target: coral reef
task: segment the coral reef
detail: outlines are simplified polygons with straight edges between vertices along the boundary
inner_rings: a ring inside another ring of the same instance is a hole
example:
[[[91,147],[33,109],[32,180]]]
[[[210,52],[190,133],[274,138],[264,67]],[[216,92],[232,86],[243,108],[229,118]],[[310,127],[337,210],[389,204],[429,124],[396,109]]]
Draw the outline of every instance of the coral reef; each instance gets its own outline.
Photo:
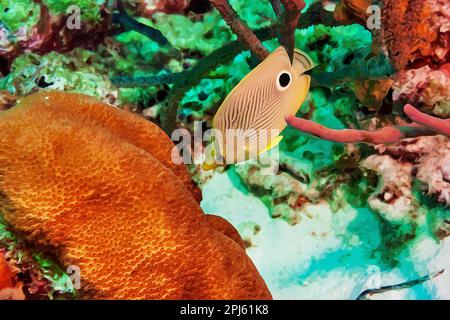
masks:
[[[19,241],[15,235],[7,228],[2,218],[0,229],[0,244],[5,262],[3,271],[8,277],[8,282],[3,282],[7,287],[5,292],[10,298],[17,299],[41,299],[64,298],[72,298],[76,291],[74,284],[66,273],[51,260],[46,258],[40,252],[33,252],[33,250]]]
[[[24,297],[20,283],[15,283],[15,275],[7,262],[6,257],[4,252],[0,252],[0,300],[22,300]]]
[[[420,102],[434,108],[435,114],[446,117],[448,100],[446,87],[449,77],[447,62],[448,58],[446,45],[442,46],[448,39],[448,20],[449,6],[443,1],[427,1],[424,5],[420,2],[412,1],[383,1],[382,22],[383,28],[380,35],[381,44],[399,72],[391,77],[394,79],[386,79],[376,82],[369,92],[370,84],[363,85],[359,82],[355,82],[355,92],[361,101],[371,104],[370,94],[379,89],[374,101],[380,109],[380,102],[388,93],[391,85],[393,89],[392,97],[394,102],[405,100],[409,102]],[[405,105],[404,111],[414,122],[411,126],[400,128],[389,126],[377,131],[345,130],[338,131],[332,130],[307,120],[297,118],[293,115],[287,117],[286,121],[296,128],[324,139],[347,143],[351,142],[382,143],[392,143],[404,138],[429,134],[426,130],[422,130],[416,125],[421,125],[434,132],[448,135],[449,121],[425,115],[409,105]],[[368,2],[349,0],[341,3],[335,8],[334,15],[337,20],[349,23],[358,21],[363,24],[367,17]],[[434,20],[426,18],[431,12],[440,12]],[[427,65],[421,69],[417,68],[418,64]],[[431,71],[437,67],[438,71]]]
[[[1,71],[4,75],[14,58],[26,51],[32,51],[40,54],[52,51],[66,52],[76,47],[81,46],[88,48],[94,47],[104,39],[109,24],[108,19],[102,19],[104,1],[77,1],[76,8],[84,12],[80,16],[80,28],[69,26],[68,19],[73,12],[69,10],[74,1],[64,1],[44,0],[40,1],[26,0],[15,1],[7,0],[0,3],[0,19],[2,23],[0,27],[0,56],[4,65]]]
[[[449,46],[450,26],[449,22],[450,16],[450,7],[447,1],[434,0],[426,1],[384,1],[382,11],[382,27],[380,41],[399,73],[394,77],[393,92],[394,101],[398,100],[410,103],[417,103],[423,108],[440,117],[448,118],[450,114],[448,106],[449,97],[447,88],[450,75],[447,68],[450,57]]]
[[[218,289],[221,298],[239,296],[241,286],[234,282],[246,277],[245,291],[257,286],[260,296],[269,297],[268,290],[243,251],[244,247],[275,298],[293,299],[318,298],[358,299],[362,298],[443,299],[450,298],[450,255],[449,116],[449,28],[450,6],[446,0],[343,0],[339,1],[229,0],[154,0],[91,1],[81,0],[5,0],[0,3],[0,124],[3,142],[16,131],[17,151],[1,146],[0,177],[10,177],[7,183],[0,181],[0,191],[9,193],[10,199],[0,198],[3,206],[13,199],[23,215],[16,220],[6,211],[7,221],[0,220],[0,257],[6,256],[6,265],[0,258],[0,295],[7,298],[50,299],[78,297],[65,267],[72,264],[82,264],[82,297],[143,297],[144,287],[157,298],[151,279],[167,290],[162,280],[147,267],[153,257],[166,257],[156,268],[176,264],[181,275],[166,276],[184,297],[219,297],[218,293],[201,290],[206,284]],[[199,165],[175,166],[169,159],[172,144],[159,126],[169,135],[176,128],[205,131],[223,99],[258,62],[281,44],[290,51],[294,46],[308,53],[317,65],[312,71],[311,91],[299,112],[285,119],[292,125],[285,129],[279,148],[279,171],[266,176],[261,165],[250,161],[204,173]],[[44,109],[42,98],[48,94],[55,101],[66,100],[54,106],[66,128],[67,145],[51,139],[50,132],[63,133],[51,112],[30,111]],[[380,29],[368,27],[369,5],[381,6]],[[81,29],[71,30],[66,23],[74,17],[68,6],[75,5],[81,9]],[[71,98],[48,90],[81,93],[101,100]],[[96,148],[82,165],[74,158],[87,148]],[[106,257],[115,263],[123,278],[110,285],[115,278]],[[31,180],[18,173],[18,163],[36,175]],[[50,170],[50,162],[42,150],[50,152],[60,175]],[[162,242],[143,243],[148,230]],[[80,198],[72,197],[69,188],[81,187]],[[73,228],[57,222],[60,216],[73,224]],[[106,279],[100,287],[95,280],[99,272]],[[184,280],[192,276],[200,279],[192,286]],[[182,260],[182,254],[196,253],[191,260]],[[96,217],[81,223],[80,217],[91,214]],[[79,184],[65,177],[66,173],[78,178]],[[41,156],[27,162],[27,153]],[[214,252],[209,261],[200,253]],[[124,111],[142,114],[143,120]],[[34,120],[22,115],[28,109]],[[107,193],[93,192],[98,186]],[[92,187],[92,176],[99,182]]]
[[[432,137],[423,137],[405,140],[401,143],[387,146],[377,146],[377,151],[385,155],[382,156],[376,155],[372,155],[373,159],[380,158],[388,159],[395,162],[390,165],[384,164],[384,167],[396,174],[385,174],[391,182],[390,185],[394,186],[398,184],[403,185],[402,188],[411,194],[411,183],[413,176],[427,185],[427,193],[436,195],[438,200],[449,206],[450,184],[448,181],[449,169],[448,165],[450,162],[448,151],[450,147],[450,139],[443,136],[434,136]],[[397,198],[398,194],[391,194],[389,198]],[[402,166],[399,171],[394,168],[398,166]],[[386,162],[380,159],[381,163]],[[370,156],[366,161],[370,161]],[[410,204],[414,201],[409,201]]]
[[[228,24],[233,31],[233,32],[237,34],[241,42],[245,43],[248,47],[261,61],[265,59],[268,55],[268,51],[264,48],[259,40],[237,16],[235,12],[229,4],[227,0],[210,0],[215,7],[222,15],[224,19]]]
[[[191,1],[192,0],[151,0],[153,1],[145,0],[133,0],[129,2],[130,6],[135,7],[135,9],[139,15],[151,17],[155,12],[161,12],[170,14],[177,13],[183,13],[188,7]]]
[[[450,94],[448,88],[450,84],[450,64],[446,64],[437,70],[433,70],[427,65],[417,69],[411,69],[399,72],[392,86],[393,92],[393,99],[396,101],[409,101],[409,102],[423,105],[427,109],[428,109],[434,114],[440,117],[450,117]]]
[[[388,221],[395,223],[406,223],[411,221],[417,210],[417,205],[412,192],[412,176],[411,174],[413,165],[410,163],[399,163],[387,155],[371,155],[361,163],[362,167],[376,172],[380,178],[380,184],[377,191],[372,194],[368,199],[368,205],[374,210],[379,213]]]
[[[8,76],[0,80],[0,88],[19,96],[25,96],[43,89],[83,93],[96,97],[107,103],[113,104],[117,104],[119,96],[118,90],[111,83],[107,76],[102,75],[102,71],[98,65],[92,65],[91,60],[95,57],[92,52],[78,48],[64,55],[56,52],[51,52],[43,56],[32,53],[25,54],[15,59]]]
[[[443,0],[412,1],[400,0],[402,1],[384,0],[381,15],[382,23],[381,40],[394,64],[399,71],[406,67],[421,64],[427,64],[431,66],[438,66],[448,61],[449,55],[448,46],[450,26],[449,20],[450,16],[450,8],[447,1]]]
[[[5,90],[1,90],[0,93],[0,111],[4,111],[8,109],[13,106],[18,99],[18,97],[11,94],[7,91]]]
[[[262,171],[260,166],[253,164],[244,164],[236,167],[236,172],[252,192],[260,197],[262,201],[266,204],[270,212],[271,217],[276,218],[281,217],[291,224],[296,224],[300,222],[301,218],[301,210],[305,204],[314,202],[314,200],[318,199],[320,194],[317,190],[311,189],[305,181],[299,181],[299,177],[293,176],[292,172],[283,169],[275,175],[267,175]]]
[[[367,8],[372,5],[372,1],[368,0],[342,0],[337,4],[333,13],[334,17],[339,21],[344,24],[349,24],[356,23],[360,24],[365,25],[369,14]]]
[[[270,294],[254,266],[236,241],[210,227],[215,226],[238,238],[234,229],[224,220],[210,224],[189,190],[195,191],[184,165],[174,165],[170,158],[173,145],[161,130],[143,119],[119,109],[105,105],[88,96],[54,92],[44,92],[21,99],[18,105],[0,115],[0,125],[3,133],[0,142],[1,149],[5,150],[0,157],[0,188],[2,196],[0,207],[5,220],[31,243],[56,257],[58,262],[65,267],[73,265],[80,269],[81,284],[80,297],[111,299],[175,299],[184,298],[199,299],[226,298],[231,299],[270,298]],[[14,141],[16,148],[7,147]]]
[[[288,130],[284,136],[288,143],[281,145],[281,174],[265,177],[257,175],[261,168],[255,165],[239,166],[235,169],[241,179],[239,184],[263,202],[272,218],[282,217],[292,224],[304,224],[304,213],[307,207],[323,201],[329,202],[333,210],[341,211],[349,203],[370,208],[381,221],[380,232],[382,236],[378,249],[382,252],[381,260],[392,268],[401,264],[398,256],[429,233],[441,239],[448,235],[448,225],[445,221],[448,216],[447,201],[447,169],[448,139],[437,134],[448,135],[449,125],[446,112],[447,58],[432,62],[421,70],[415,68],[423,62],[413,46],[411,53],[400,54],[394,64],[397,68],[397,73],[387,74],[380,78],[373,77],[358,79],[349,87],[334,78],[313,73],[314,79],[326,79],[331,90],[331,96],[337,96],[351,88],[359,102],[348,98],[344,106],[335,100],[325,104],[328,110],[323,107],[323,99],[331,99],[329,93],[322,97],[319,90],[312,89],[311,99],[305,102],[304,119],[292,116],[286,121],[301,130],[331,141],[345,143],[365,142],[380,145],[367,149],[359,145],[350,145],[343,150],[334,144],[334,163],[327,167],[320,165],[321,151],[326,149],[323,142],[314,148],[311,144],[317,140],[294,135]],[[362,1],[343,1],[334,12],[336,18],[346,23],[356,22],[365,26],[367,5]],[[305,197],[306,205],[293,216],[291,207],[283,214],[273,215],[274,209],[288,206],[299,182],[303,183],[304,188],[319,191],[312,199]],[[330,70],[340,59],[326,51],[334,39],[330,39],[331,32],[327,30],[316,55],[310,54],[319,64]],[[252,223],[228,213],[227,218],[234,222],[241,234],[262,240],[265,229],[274,227],[269,223],[262,226],[258,223],[258,232],[253,235],[246,229]],[[387,51],[402,43],[410,50],[411,35],[389,42],[386,29],[379,35],[375,30],[374,39],[380,36]],[[426,29],[427,19],[413,19],[409,17],[406,24],[418,31]],[[344,64],[356,62],[358,58],[355,48],[343,50]],[[352,80],[355,68],[335,70],[337,74],[353,73],[343,80]],[[280,202],[276,201],[280,185],[289,186],[284,190],[286,197]],[[209,177],[203,188],[209,188],[219,177]],[[312,39],[304,38],[299,42],[312,49]],[[438,118],[426,114],[406,103],[412,103],[429,113],[434,113]],[[413,34],[414,39],[420,38],[419,46],[427,47],[427,40]],[[280,267],[274,274],[262,272],[266,279],[273,277],[284,268]],[[263,267],[268,265],[255,253],[254,259]],[[210,202],[204,205],[205,210],[214,210],[215,206]],[[245,240],[253,245],[250,249],[259,245],[257,240]],[[292,159],[291,153],[298,150],[295,154],[304,159]],[[416,13],[425,14],[426,8],[417,8]],[[312,153],[306,153],[303,146],[310,146]],[[432,276],[419,276],[426,281],[431,281]],[[278,279],[268,285],[278,285],[283,280]],[[384,5],[384,10],[388,10],[397,4]],[[309,162],[318,163],[312,171]],[[363,61],[374,53],[367,53],[366,57],[360,57]],[[297,277],[302,272],[296,271],[291,277]],[[343,123],[353,128],[343,130]],[[395,155],[388,150],[402,150]],[[280,294],[285,287],[274,289]],[[205,197],[216,200],[216,194]],[[374,74],[373,69],[361,73]],[[434,4],[433,10],[442,10]],[[404,115],[414,122],[408,123]],[[436,53],[442,53],[438,45]],[[412,63],[404,63],[401,59],[405,59]],[[283,171],[289,167],[288,175]],[[319,25],[313,32],[318,33]],[[284,283],[288,288],[292,283]],[[415,78],[410,75],[421,74]],[[398,23],[391,19],[389,23]],[[335,129],[327,129],[327,125]]]

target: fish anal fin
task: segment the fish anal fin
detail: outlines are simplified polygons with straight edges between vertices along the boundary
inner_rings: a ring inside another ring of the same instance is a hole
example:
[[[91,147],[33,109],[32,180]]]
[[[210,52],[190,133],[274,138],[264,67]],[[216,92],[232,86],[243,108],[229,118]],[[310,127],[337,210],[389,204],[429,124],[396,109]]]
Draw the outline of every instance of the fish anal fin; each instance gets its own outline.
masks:
[[[202,170],[205,171],[209,171],[215,169],[221,165],[216,164],[215,162],[211,164],[209,164],[205,162],[202,165]]]
[[[260,155],[270,150],[275,147],[280,143],[283,138],[283,136],[281,135],[279,135],[266,146],[266,148],[265,148],[258,153],[258,155]]]

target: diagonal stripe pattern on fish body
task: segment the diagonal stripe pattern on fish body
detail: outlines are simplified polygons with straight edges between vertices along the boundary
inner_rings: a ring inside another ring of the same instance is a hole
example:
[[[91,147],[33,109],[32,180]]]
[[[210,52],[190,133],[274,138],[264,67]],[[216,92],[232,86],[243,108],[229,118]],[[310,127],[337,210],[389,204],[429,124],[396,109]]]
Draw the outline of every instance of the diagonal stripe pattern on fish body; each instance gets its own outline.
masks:
[[[309,90],[311,78],[306,72],[312,69],[315,65],[309,56],[296,48],[292,65],[287,53],[283,47],[279,47],[238,83],[225,99],[218,110],[213,120],[213,133],[210,144],[206,148],[206,156],[203,165],[203,170],[209,170],[220,166],[258,158],[263,153],[276,146],[282,139],[281,132],[287,125],[284,119],[285,115],[296,113],[305,99]]]

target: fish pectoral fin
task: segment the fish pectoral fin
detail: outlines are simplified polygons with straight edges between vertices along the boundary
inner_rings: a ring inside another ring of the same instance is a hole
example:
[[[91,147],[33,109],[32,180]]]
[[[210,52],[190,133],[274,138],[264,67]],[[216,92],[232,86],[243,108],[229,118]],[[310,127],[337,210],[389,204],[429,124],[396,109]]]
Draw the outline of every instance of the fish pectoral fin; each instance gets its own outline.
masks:
[[[283,138],[283,137],[284,136],[280,135],[278,136],[262,150],[257,154],[260,155],[270,150],[278,145]]]

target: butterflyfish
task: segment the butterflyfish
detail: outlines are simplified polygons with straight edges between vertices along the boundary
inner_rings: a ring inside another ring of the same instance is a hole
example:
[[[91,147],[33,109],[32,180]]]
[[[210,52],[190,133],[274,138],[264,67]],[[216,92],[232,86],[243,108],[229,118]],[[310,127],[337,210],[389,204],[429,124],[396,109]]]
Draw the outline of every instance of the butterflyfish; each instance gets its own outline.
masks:
[[[275,147],[283,138],[280,134],[287,125],[284,118],[289,114],[296,114],[308,93],[311,79],[307,72],[316,65],[307,54],[295,48],[292,65],[286,50],[280,46],[239,82],[228,95],[219,108],[213,119],[213,127],[212,142],[206,147],[206,155],[203,165],[203,170],[209,170],[222,165],[230,164],[257,158],[263,153]]]

